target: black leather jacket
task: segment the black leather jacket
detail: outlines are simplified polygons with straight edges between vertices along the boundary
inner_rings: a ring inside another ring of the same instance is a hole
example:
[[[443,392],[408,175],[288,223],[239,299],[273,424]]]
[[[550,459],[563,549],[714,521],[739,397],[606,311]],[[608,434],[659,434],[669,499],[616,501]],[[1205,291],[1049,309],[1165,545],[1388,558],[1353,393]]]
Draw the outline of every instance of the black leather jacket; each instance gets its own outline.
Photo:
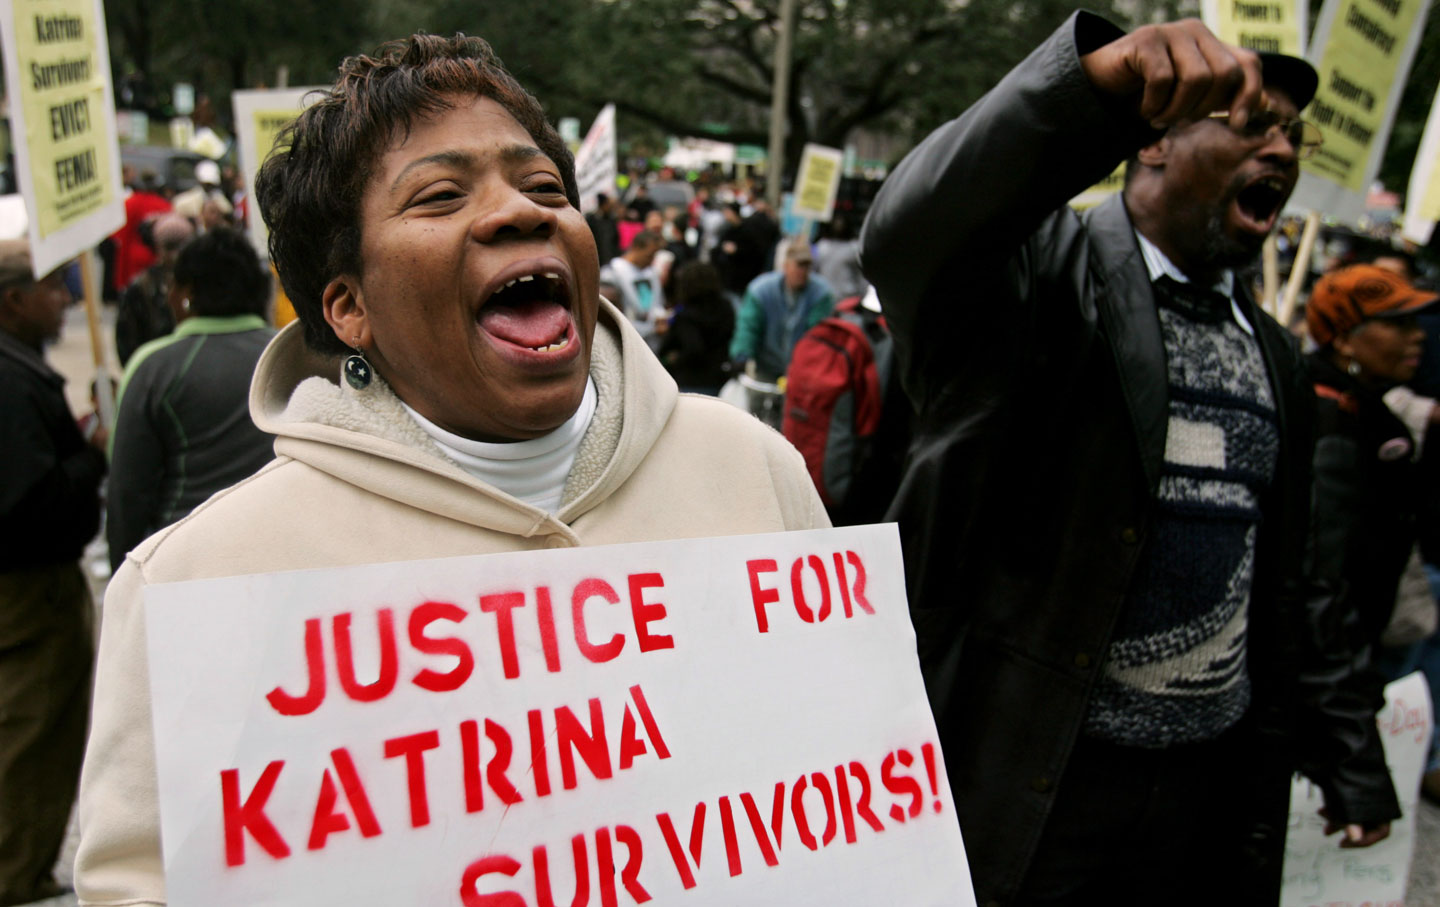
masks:
[[[1386,406],[1380,393],[1364,387],[1330,362],[1322,350],[1306,359],[1316,390],[1315,490],[1311,532],[1312,546],[1309,571],[1314,583],[1313,596],[1344,596],[1356,616],[1356,646],[1376,646],[1393,611],[1399,579],[1416,540],[1421,480],[1414,458],[1414,442],[1407,428]]]
[[[1168,421],[1166,361],[1150,282],[1125,207],[1118,196],[1081,218],[1063,205],[1157,135],[1092,90],[1078,57],[1122,34],[1103,20],[1080,12],[964,115],[933,133],[897,167],[871,209],[862,237],[862,266],[879,293],[895,337],[900,373],[919,415],[908,468],[891,514],[900,525],[919,649],[980,903],[1012,896],[1024,875],[1080,729],[1097,672],[1151,525]],[[1253,742],[1254,762],[1234,783],[1250,786],[1244,844],[1256,877],[1236,883],[1236,891],[1278,890],[1291,773],[1302,764],[1325,789],[1332,814],[1351,821],[1380,821],[1397,814],[1368,699],[1350,691],[1351,652],[1334,644],[1334,615],[1307,612],[1303,574],[1312,449],[1311,390],[1292,339],[1246,297],[1241,308],[1256,331],[1278,406],[1281,449],[1273,484],[1263,498],[1249,617],[1248,660],[1254,699],[1240,730]]]

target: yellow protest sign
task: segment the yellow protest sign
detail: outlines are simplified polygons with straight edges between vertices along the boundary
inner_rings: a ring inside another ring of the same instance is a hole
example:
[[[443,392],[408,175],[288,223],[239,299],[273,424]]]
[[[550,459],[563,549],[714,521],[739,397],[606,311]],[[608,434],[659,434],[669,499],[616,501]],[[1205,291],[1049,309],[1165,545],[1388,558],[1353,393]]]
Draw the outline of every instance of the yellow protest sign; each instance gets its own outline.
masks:
[[[1407,74],[1415,53],[1428,4],[1426,0],[1328,0],[1321,17],[1315,43],[1319,88],[1305,115],[1321,129],[1325,142],[1317,154],[1303,164],[1304,177],[1296,193],[1296,202],[1339,217],[1352,217],[1363,211],[1363,196],[1377,174]],[[1330,183],[1335,189],[1327,192],[1317,182]]]
[[[103,13],[97,0],[27,0],[19,6],[8,0],[0,5],[0,27],[4,33],[5,63],[18,177],[29,215],[32,250],[38,275],[94,244],[125,222],[120,187],[117,138]]]
[[[293,110],[258,110],[253,115],[257,149],[262,164],[273,152],[275,140],[281,131],[295,119],[297,112]]]
[[[315,88],[236,91],[232,96],[240,164],[247,186],[253,187],[260,167],[274,150],[275,141],[281,131],[300,114],[309,103],[319,97]],[[257,206],[252,204],[248,219],[248,232],[253,245],[262,256],[268,256],[268,234]],[[283,313],[287,306],[282,304],[283,293],[277,300],[277,315]]]
[[[832,217],[841,177],[843,154],[841,150],[808,143],[803,150],[800,168],[796,181],[795,199],[791,212],[793,216],[810,220],[827,221]]]
[[[1304,55],[1304,44],[1306,5],[1295,0],[1203,0],[1201,5],[1203,21],[1222,40],[1230,44],[1262,52],[1273,52],[1299,56]]]

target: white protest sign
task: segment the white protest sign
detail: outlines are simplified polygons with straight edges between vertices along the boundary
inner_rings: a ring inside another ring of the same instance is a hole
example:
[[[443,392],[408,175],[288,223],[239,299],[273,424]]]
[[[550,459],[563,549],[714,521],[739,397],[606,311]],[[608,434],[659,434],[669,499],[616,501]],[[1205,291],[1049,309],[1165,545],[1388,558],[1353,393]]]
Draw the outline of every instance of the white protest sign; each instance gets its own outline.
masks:
[[[796,177],[794,199],[790,215],[797,218],[825,222],[832,218],[842,174],[843,150],[807,143],[803,150],[799,170]]]
[[[1414,850],[1420,779],[1427,758],[1432,724],[1432,712],[1424,676],[1416,672],[1385,687],[1386,704],[1377,717],[1386,756],[1403,815],[1392,824],[1388,839],[1368,848],[1340,849],[1338,835],[1324,836],[1325,820],[1317,814],[1324,802],[1320,789],[1301,777],[1293,783],[1280,907],[1404,907],[1405,891]]]
[[[246,186],[250,188],[251,199],[259,169],[272,152],[275,140],[283,128],[291,123],[309,104],[319,99],[321,88],[294,88],[288,89],[235,91],[232,97],[239,158]],[[263,258],[268,258],[268,231],[256,204],[252,204],[248,220],[248,233],[254,248]]]
[[[20,191],[30,215],[28,228],[34,275],[40,277],[98,243],[125,223],[116,117],[111,82],[104,13],[99,0],[0,0],[0,32],[3,38],[10,130]]]
[[[596,197],[600,192],[613,197],[618,177],[618,155],[614,104],[607,104],[597,116],[575,156],[576,177],[581,203],[580,211],[587,213],[595,209],[598,203]]]
[[[1440,218],[1440,91],[1437,91],[1413,166],[1408,188],[1403,225],[1403,238],[1422,246],[1429,244],[1436,223]]]
[[[967,865],[908,618],[898,534],[884,526],[519,553],[218,579],[148,588],[146,614],[168,901],[173,906],[443,904],[498,907],[579,903],[684,905],[889,903],[911,905],[973,905]]]

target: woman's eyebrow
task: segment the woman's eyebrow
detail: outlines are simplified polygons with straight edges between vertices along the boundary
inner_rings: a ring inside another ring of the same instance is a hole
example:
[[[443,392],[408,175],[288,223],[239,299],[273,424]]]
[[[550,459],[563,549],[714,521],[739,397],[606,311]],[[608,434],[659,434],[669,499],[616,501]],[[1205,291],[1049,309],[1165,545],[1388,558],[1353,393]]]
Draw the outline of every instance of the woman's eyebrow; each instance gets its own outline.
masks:
[[[392,182],[391,191],[395,191],[410,172],[416,168],[436,164],[450,166],[460,169],[471,169],[478,166],[478,157],[471,152],[454,150],[446,150],[422,157],[408,163]],[[527,162],[536,158],[550,158],[536,146],[520,143],[516,143],[500,148],[498,154],[503,164],[515,164]]]
[[[476,162],[475,156],[469,152],[457,151],[442,151],[413,160],[404,167],[392,182],[391,191],[395,191],[406,177],[414,170],[421,167],[438,164],[464,169],[472,167]]]

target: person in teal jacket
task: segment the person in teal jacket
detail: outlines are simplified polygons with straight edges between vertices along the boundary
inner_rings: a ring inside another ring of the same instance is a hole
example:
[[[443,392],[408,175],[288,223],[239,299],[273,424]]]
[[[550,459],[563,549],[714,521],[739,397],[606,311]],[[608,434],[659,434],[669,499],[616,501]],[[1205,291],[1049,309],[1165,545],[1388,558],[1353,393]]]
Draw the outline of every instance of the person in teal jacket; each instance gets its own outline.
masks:
[[[739,363],[754,362],[756,377],[766,381],[773,381],[786,373],[795,345],[804,333],[832,312],[835,302],[833,291],[824,279],[812,273],[813,259],[808,242],[800,237],[787,246],[782,270],[761,274],[748,285],[742,302],[729,351],[731,359]]]

